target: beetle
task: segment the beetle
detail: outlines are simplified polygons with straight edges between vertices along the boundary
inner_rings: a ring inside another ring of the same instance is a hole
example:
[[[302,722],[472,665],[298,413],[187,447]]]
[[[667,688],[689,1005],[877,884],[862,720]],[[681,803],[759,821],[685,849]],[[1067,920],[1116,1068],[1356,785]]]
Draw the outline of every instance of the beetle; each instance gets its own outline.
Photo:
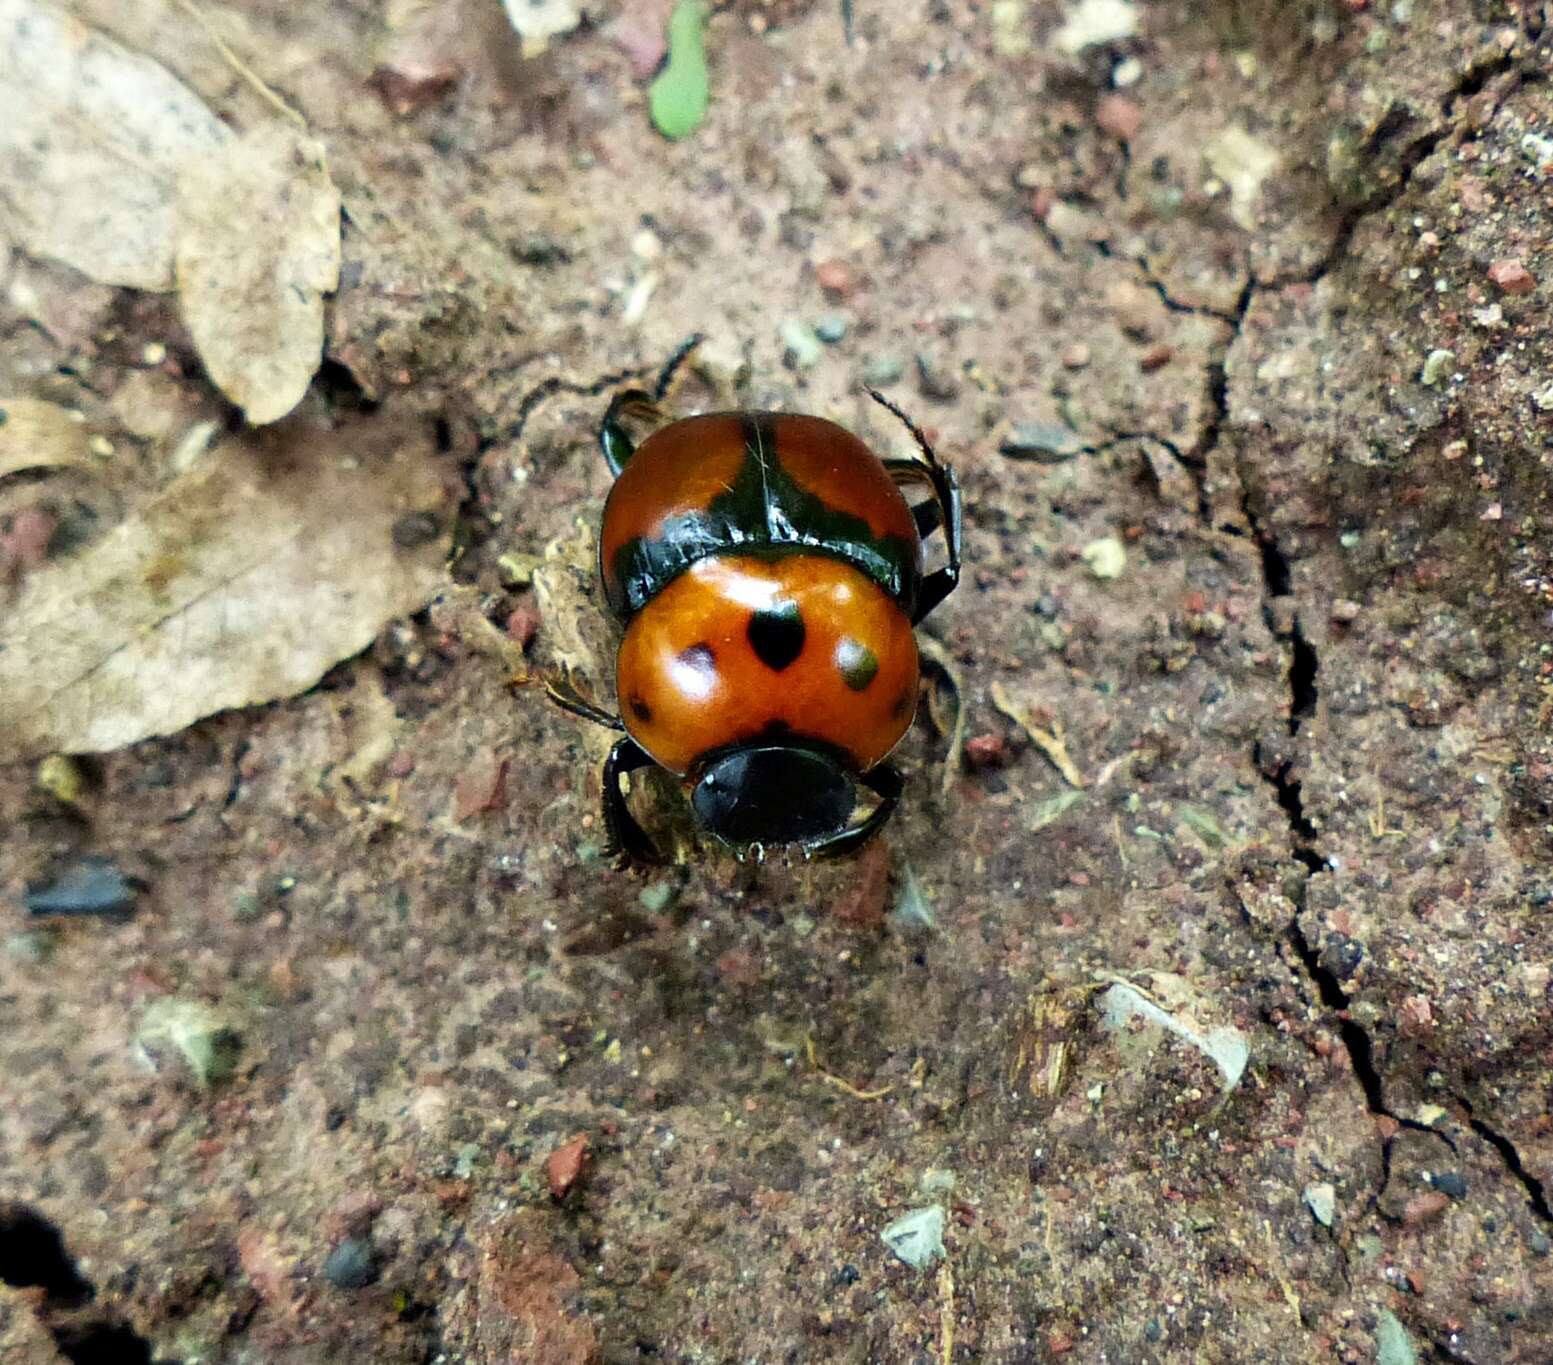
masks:
[[[959,484],[914,421],[876,390],[869,395],[907,426],[923,457],[882,459],[845,428],[819,417],[784,412],[724,411],[671,420],[660,406],[676,373],[700,339],[694,336],[669,359],[652,390],[625,388],[612,395],[597,433],[613,481],[599,527],[599,571],[605,602],[623,630],[616,659],[618,717],[590,704],[564,679],[550,688],[553,699],[570,711],[623,732],[603,765],[603,815],[613,845],[631,859],[658,863],[662,854],[627,806],[622,777],[656,765],[682,779],[697,824],[740,854],[796,844],[806,857],[840,855],[862,846],[889,820],[903,789],[902,775],[885,760],[909,728],[916,709],[919,663],[914,628],[956,588],[961,570],[962,508]],[[924,542],[936,530],[943,534],[945,563],[928,572]],[[873,810],[855,822],[858,784],[878,798]],[[909,504],[902,488],[926,489],[928,500]],[[651,429],[639,445],[631,430]]]

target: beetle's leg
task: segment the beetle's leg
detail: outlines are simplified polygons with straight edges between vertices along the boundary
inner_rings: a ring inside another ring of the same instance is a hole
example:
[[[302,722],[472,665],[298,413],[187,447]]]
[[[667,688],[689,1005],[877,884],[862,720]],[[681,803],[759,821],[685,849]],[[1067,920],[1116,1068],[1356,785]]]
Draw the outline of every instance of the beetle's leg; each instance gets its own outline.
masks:
[[[563,672],[559,678],[546,679],[545,690],[551,701],[565,711],[610,729],[623,732],[625,728],[620,718],[609,713],[587,698],[578,690],[569,672]]]
[[[614,745],[605,761],[603,769],[603,819],[612,847],[633,861],[654,864],[662,864],[665,859],[630,811],[620,784],[621,775],[654,766],[654,760],[631,738],[623,738]]]
[[[899,485],[927,482],[933,488],[934,500],[913,506],[912,513],[920,536],[924,537],[942,526],[945,536],[946,564],[926,577],[921,586],[913,619],[914,626],[926,617],[957,586],[961,569],[963,522],[961,492],[952,468],[936,462],[932,465],[909,459],[891,459],[883,463]]]
[[[859,782],[880,797],[879,805],[866,819],[837,833],[804,845],[806,856],[833,857],[853,852],[874,837],[890,818],[897,804],[904,785],[902,776],[891,764],[878,765],[858,778]]]
[[[618,476],[634,452],[636,444],[624,420],[629,416],[639,422],[649,422],[661,419],[662,415],[650,393],[645,390],[633,388],[618,391],[612,398],[606,410],[598,431],[598,440],[605,460],[612,474]]]
[[[962,558],[963,516],[960,488],[952,470],[946,466],[938,466],[935,484],[942,483],[938,490],[941,502],[947,559],[946,564],[925,577],[920,589],[913,624],[918,624],[954,590],[960,578]]]
[[[613,475],[618,476],[635,451],[636,443],[627,422],[640,426],[662,425],[668,418],[660,406],[680,369],[704,337],[697,332],[680,345],[661,369],[653,389],[631,388],[619,391],[612,397],[599,428],[598,437],[602,453]]]
[[[886,459],[883,463],[897,485],[903,488],[916,483],[931,482],[931,475],[921,461],[910,459]],[[936,491],[930,501],[914,504],[910,508],[919,537],[924,540],[934,531],[943,525],[943,510],[937,498]]]

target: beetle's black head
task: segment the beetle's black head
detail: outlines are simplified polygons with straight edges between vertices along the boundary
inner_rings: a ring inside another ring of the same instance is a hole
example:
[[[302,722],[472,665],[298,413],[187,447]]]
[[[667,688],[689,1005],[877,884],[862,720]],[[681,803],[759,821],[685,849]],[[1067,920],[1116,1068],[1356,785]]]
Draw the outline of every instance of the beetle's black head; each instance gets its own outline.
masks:
[[[703,764],[690,799],[700,823],[716,837],[732,845],[810,844],[838,833],[847,826],[857,801],[852,777],[834,755],[821,748],[797,742],[771,742],[759,740],[718,752]]]

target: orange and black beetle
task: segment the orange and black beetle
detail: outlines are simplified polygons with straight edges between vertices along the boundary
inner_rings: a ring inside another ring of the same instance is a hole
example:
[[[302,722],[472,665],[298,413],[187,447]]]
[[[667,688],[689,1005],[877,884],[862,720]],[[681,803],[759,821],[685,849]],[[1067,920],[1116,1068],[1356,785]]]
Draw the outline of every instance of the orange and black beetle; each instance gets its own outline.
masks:
[[[955,588],[961,568],[961,504],[958,483],[911,420],[879,393],[869,393],[912,431],[925,459],[879,459],[862,441],[829,420],[796,414],[736,411],[668,421],[657,406],[694,340],[668,362],[653,394],[634,388],[616,393],[603,416],[598,439],[614,479],[600,531],[600,571],[606,603],[625,629],[616,660],[620,717],[603,714],[570,691],[555,695],[569,709],[626,732],[605,761],[603,805],[607,829],[622,852],[653,862],[661,856],[625,803],[621,775],[656,764],[685,780],[697,822],[718,839],[740,850],[797,843],[807,855],[836,855],[859,847],[887,822],[902,789],[901,775],[884,761],[912,723],[918,693],[918,656],[913,628]],[[926,573],[923,538],[942,527],[948,562]],[[854,824],[858,781],[879,797],[874,810]],[[932,499],[912,507],[900,486],[925,485]],[[658,427],[636,446],[627,425],[643,420]]]

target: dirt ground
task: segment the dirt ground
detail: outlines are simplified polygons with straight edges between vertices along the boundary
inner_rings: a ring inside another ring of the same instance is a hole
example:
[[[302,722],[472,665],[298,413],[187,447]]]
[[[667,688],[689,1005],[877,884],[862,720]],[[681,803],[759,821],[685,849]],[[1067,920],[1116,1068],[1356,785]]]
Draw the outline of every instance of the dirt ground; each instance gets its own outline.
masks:
[[[1553,432],[1553,32],[1531,0],[1145,0],[1133,35],[1080,46],[1059,0],[857,0],[852,44],[831,0],[739,0],[710,19],[711,111],[697,134],[672,144],[650,126],[640,48],[663,8],[612,3],[526,61],[494,0],[460,0],[447,27],[393,28],[380,5],[252,0],[218,15],[234,54],[306,116],[345,200],[344,273],[328,315],[328,359],[297,422],[394,423],[427,440],[462,505],[449,591],[303,694],[90,759],[73,805],[39,788],[33,764],[0,769],[0,1361],[315,1362],[1528,1362],[1553,1360],[1553,678],[1549,439]],[[963,735],[920,721],[901,751],[909,794],[878,848],[846,863],[742,865],[703,849],[667,871],[618,870],[601,854],[595,733],[523,686],[477,637],[482,615],[524,640],[534,669],[607,658],[601,607],[581,564],[609,478],[591,438],[601,399],[562,391],[516,419],[535,385],[653,365],[695,330],[709,338],[676,402],[815,411],[903,454],[909,443],[859,392],[877,382],[927,426],[966,486],[966,580],[925,628],[959,678]],[[156,391],[170,431],[214,404],[173,304],[18,257],[0,354],[7,390],[79,406],[135,470],[130,506],[168,478],[167,445],[144,421],[144,347],[184,361]],[[237,120],[256,96],[184,7],[85,7]],[[127,916],[34,917],[26,887],[85,854],[108,859],[142,888]],[[1236,1086],[1184,1037],[1138,1020],[1108,1031],[1097,989],[1121,976],[1250,1049]],[[202,1087],[146,1029],[170,1000],[219,1025],[231,1073]],[[912,1209],[941,1210],[945,1259],[913,1267],[880,1234]],[[1060,733],[1080,787],[1030,737]],[[410,96],[374,71],[434,71]]]

